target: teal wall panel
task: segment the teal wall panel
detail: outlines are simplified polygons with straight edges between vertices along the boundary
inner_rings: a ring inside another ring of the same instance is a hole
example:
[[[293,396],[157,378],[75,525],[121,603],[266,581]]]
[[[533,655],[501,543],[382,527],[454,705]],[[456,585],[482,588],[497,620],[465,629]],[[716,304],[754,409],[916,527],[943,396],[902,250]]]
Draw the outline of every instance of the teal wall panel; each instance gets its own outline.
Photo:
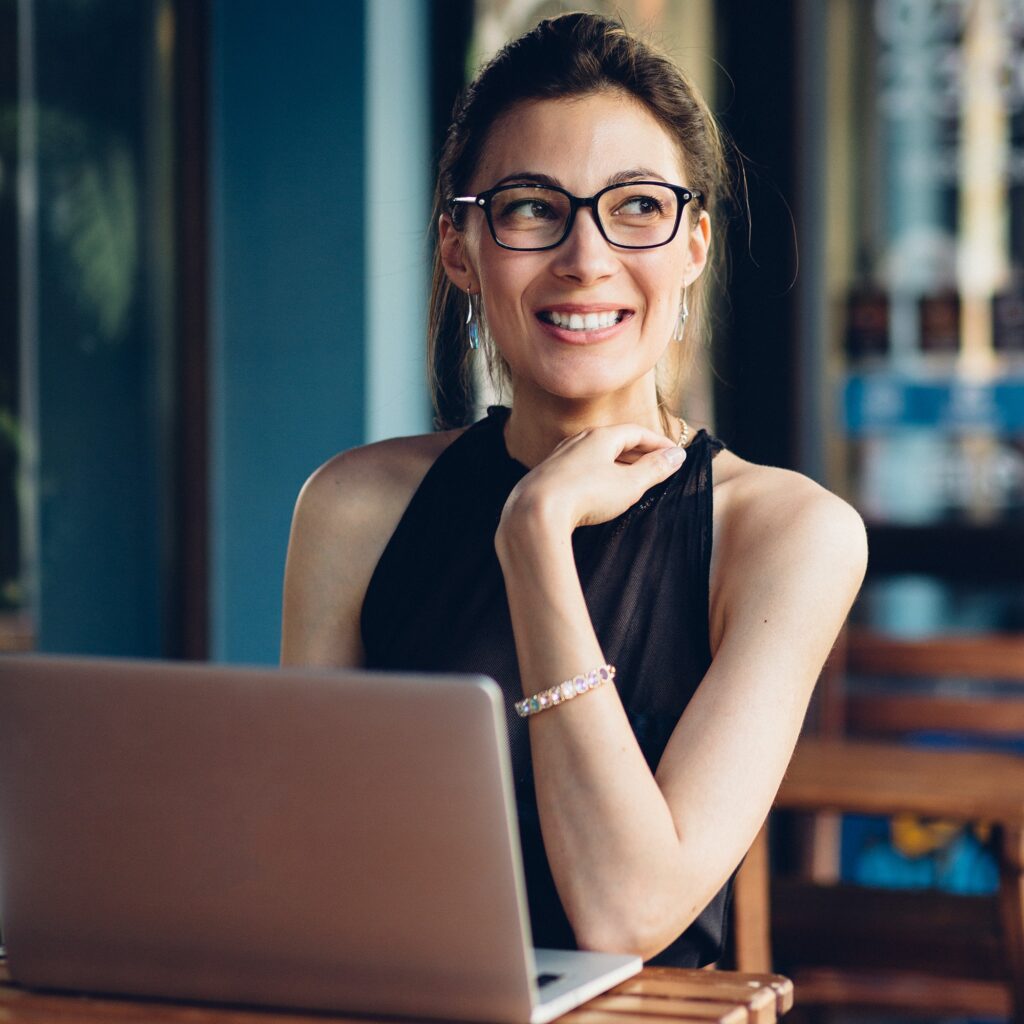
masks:
[[[166,449],[160,403],[168,382],[161,378],[161,346],[166,341],[155,310],[166,281],[144,252],[170,244],[146,211],[167,200],[153,156],[166,112],[156,89],[155,2],[125,4],[110,0],[87,4],[55,0],[21,7],[19,28],[33,72],[25,76],[36,100],[23,93],[21,117],[32,118],[35,152],[23,152],[38,190],[37,220],[24,208],[22,230],[31,233],[34,258],[22,264],[22,299],[34,305],[22,322],[34,326],[23,339],[25,406],[36,411],[25,424],[26,448],[22,455],[33,469],[38,548],[31,595],[40,651],[157,657],[162,651],[163,598],[161,572]]]
[[[364,440],[365,313],[364,4],[299,0],[286,5],[268,0],[218,0],[212,7],[211,42],[211,501],[211,658],[228,661],[271,662],[278,658],[281,583],[293,502],[305,477],[331,454]]]

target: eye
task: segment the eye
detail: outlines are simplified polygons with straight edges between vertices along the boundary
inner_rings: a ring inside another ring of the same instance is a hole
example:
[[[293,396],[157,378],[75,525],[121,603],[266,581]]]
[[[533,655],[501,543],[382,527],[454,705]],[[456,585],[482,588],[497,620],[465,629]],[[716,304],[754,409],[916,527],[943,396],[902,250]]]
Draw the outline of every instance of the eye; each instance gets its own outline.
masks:
[[[562,222],[568,211],[563,196],[556,191],[540,186],[522,185],[502,189],[493,196],[491,211],[493,221],[509,230],[523,231],[541,228],[550,228]]]
[[[502,216],[520,219],[550,219],[556,216],[550,205],[542,200],[528,198],[510,201],[500,212]]]
[[[664,213],[664,206],[657,197],[650,195],[637,195],[626,199],[617,206],[614,215],[637,216],[656,216]]]

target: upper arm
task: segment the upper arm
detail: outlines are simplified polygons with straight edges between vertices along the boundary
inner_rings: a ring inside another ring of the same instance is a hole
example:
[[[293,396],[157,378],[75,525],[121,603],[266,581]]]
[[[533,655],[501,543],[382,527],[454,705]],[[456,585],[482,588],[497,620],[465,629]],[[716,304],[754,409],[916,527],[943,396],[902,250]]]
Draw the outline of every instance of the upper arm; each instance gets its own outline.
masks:
[[[770,475],[763,486],[748,486],[731,508],[728,518],[716,529],[712,587],[711,626],[715,661],[757,660],[777,673],[785,673],[792,688],[810,691],[861,585],[867,561],[866,535],[860,515],[844,501],[799,474],[778,470],[763,471]]]
[[[742,857],[769,810],[796,743],[813,687],[859,588],[866,565],[866,535],[859,515],[846,503],[799,475],[772,470],[734,502],[720,530],[716,518],[716,551],[712,607],[714,655],[711,666],[672,735],[656,774],[684,845],[694,850],[696,862],[715,863],[720,870],[704,877],[709,899]]]
[[[342,453],[321,466],[305,483],[297,500],[292,523],[284,578],[281,654],[282,664],[358,666],[364,659],[360,633],[361,608],[372,574],[412,495],[439,452],[455,436],[451,433],[389,440]]]
[[[359,479],[358,467],[352,465],[352,458],[347,452],[324,464],[306,481],[296,501],[289,541],[283,589],[281,664],[352,666],[362,663],[362,652],[358,624],[362,599],[372,568],[365,563],[366,545],[359,542],[365,526],[359,511],[369,499],[367,481]]]

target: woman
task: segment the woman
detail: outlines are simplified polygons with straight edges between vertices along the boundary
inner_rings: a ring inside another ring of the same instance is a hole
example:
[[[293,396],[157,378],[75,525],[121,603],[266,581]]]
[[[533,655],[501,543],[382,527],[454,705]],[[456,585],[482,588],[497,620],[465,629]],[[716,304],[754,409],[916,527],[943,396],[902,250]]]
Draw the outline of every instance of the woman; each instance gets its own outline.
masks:
[[[693,346],[699,325],[715,204],[724,187],[720,139],[704,102],[671,63],[606,19],[575,13],[546,21],[501,52],[481,74],[460,105],[441,158],[431,335],[442,362],[453,343],[471,359],[482,342],[512,398],[473,427],[387,441],[344,453],[313,474],[297,502],[286,572],[282,659],[285,663],[485,672],[505,690],[531,918],[536,945],[637,953],[656,962],[692,966],[714,961],[721,952],[730,879],[768,812],[796,740],[813,685],[859,586],[867,559],[863,526],[851,507],[799,474],[748,463],[664,408],[657,381],[667,353]]]

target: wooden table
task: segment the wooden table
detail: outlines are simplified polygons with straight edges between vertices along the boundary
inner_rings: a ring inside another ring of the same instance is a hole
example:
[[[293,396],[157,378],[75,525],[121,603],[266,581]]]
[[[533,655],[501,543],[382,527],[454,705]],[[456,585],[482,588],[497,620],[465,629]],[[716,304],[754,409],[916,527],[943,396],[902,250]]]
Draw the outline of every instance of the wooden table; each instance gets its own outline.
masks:
[[[792,982],[778,975],[647,967],[638,975],[561,1018],[567,1024],[665,1024],[670,1021],[687,1024],[771,1024],[794,1004]],[[220,1024],[309,1024],[358,1021],[356,1017],[301,1013],[289,1011],[245,1009],[36,992],[21,989],[11,983],[4,963],[0,960],[0,1023],[5,1024]]]

